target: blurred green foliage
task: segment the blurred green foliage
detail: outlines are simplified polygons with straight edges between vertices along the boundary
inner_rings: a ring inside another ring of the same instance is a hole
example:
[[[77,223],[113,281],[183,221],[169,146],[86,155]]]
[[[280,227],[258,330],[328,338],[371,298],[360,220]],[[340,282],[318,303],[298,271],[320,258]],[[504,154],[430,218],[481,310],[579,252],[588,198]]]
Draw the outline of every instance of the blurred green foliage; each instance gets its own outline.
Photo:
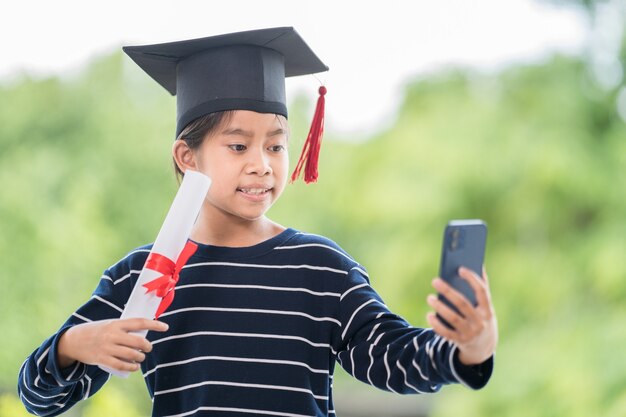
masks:
[[[541,65],[512,68],[491,76],[460,69],[413,81],[407,86],[405,100],[391,129],[359,142],[326,135],[317,186],[291,185],[269,215],[279,223],[333,238],[368,268],[373,283],[390,307],[415,325],[424,326],[431,278],[437,273],[443,226],[451,218],[483,218],[490,227],[486,260],[501,332],[494,377],[486,388],[476,393],[458,385],[428,398],[432,416],[626,416],[626,364],[619,353],[626,344],[626,273],[626,198],[626,125],[615,112],[615,93],[600,90],[589,78],[584,62],[573,58],[555,57]],[[84,72],[68,78],[22,79],[0,85],[0,250],[3,292],[0,313],[5,343],[0,355],[0,417],[22,415],[14,393],[20,363],[90,295],[102,271],[132,248],[153,241],[177,189],[169,154],[174,128],[174,100],[119,54],[95,60]],[[127,416],[149,414],[150,402],[139,374],[125,380],[115,378],[97,395],[67,414],[75,416],[115,415],[123,407]],[[292,159],[297,158],[308,124],[308,102],[299,98],[292,107]],[[328,98],[328,109],[332,112],[332,93]]]

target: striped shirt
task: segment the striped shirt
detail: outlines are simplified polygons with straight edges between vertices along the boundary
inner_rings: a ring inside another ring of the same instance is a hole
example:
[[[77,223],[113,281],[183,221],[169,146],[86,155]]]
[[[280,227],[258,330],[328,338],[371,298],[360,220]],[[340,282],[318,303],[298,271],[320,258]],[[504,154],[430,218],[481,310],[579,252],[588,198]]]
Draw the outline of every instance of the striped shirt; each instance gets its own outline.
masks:
[[[159,319],[169,324],[167,333],[149,332],[147,338],[154,345],[141,367],[153,404],[153,416],[335,416],[332,398],[333,373],[336,361],[355,378],[384,390],[405,394],[437,392],[443,384],[460,382],[476,390],[486,384],[492,372],[493,359],[478,366],[468,367],[459,363],[456,346],[435,334],[432,330],[412,327],[404,320],[391,312],[370,285],[366,270],[333,242],[322,237],[288,229],[275,237],[252,247],[240,248],[215,247],[201,244],[181,272],[173,303]],[[18,387],[20,398],[31,413],[49,416],[63,413],[79,400],[91,397],[108,379],[110,375],[97,367],[78,363],[65,369],[59,369],[56,359],[57,342],[64,331],[76,324],[119,317],[150,251],[150,244],[135,250],[106,270],[91,298],[70,317],[60,330],[27,358],[20,370]]]

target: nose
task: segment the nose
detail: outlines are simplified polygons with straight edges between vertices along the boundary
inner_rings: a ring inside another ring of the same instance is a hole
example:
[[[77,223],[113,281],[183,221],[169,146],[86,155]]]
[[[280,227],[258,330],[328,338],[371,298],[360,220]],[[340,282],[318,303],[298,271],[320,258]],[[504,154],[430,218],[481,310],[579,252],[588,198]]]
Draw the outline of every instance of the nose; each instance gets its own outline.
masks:
[[[248,156],[249,158],[247,162],[246,173],[261,176],[272,174],[272,170],[269,158],[264,149],[256,149],[248,152]]]

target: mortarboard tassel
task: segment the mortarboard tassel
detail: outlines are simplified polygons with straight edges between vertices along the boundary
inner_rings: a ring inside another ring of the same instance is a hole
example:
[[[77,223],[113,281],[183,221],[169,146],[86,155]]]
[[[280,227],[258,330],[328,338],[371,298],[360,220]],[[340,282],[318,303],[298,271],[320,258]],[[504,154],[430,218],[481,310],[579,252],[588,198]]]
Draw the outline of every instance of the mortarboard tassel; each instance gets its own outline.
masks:
[[[304,181],[308,184],[312,182],[316,182],[318,178],[318,163],[320,150],[324,129],[325,95],[327,91],[326,87],[322,86],[319,89],[319,96],[310,129],[300,157],[295,169],[291,177],[291,182],[297,181],[304,165]]]

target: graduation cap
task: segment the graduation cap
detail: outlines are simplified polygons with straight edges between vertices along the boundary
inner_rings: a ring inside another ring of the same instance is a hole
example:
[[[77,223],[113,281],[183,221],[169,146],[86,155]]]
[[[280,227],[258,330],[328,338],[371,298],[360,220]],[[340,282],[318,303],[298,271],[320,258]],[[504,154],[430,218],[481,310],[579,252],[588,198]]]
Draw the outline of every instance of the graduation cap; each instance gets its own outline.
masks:
[[[318,58],[292,27],[280,27],[225,34],[216,36],[158,44],[123,47],[123,51],[148,74],[171,94],[177,96],[177,111],[176,138],[189,122],[210,113],[228,110],[250,110],[262,113],[275,113],[287,117],[285,90],[285,77],[317,73],[328,70],[327,66]],[[292,176],[292,181],[296,180],[305,163],[305,181],[308,183],[317,179],[317,162],[324,124],[324,96],[327,90],[322,86],[311,128],[295,171]]]

